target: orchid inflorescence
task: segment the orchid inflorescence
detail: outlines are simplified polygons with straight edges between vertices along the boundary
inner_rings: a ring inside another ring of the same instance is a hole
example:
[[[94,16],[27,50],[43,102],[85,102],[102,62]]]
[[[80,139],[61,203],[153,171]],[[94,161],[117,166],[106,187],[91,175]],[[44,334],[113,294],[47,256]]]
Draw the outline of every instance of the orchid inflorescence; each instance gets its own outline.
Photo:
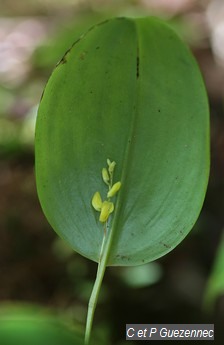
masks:
[[[111,161],[107,158],[107,163],[108,167],[102,169],[102,178],[105,184],[108,186],[107,199],[103,201],[99,192],[97,191],[93,196],[92,201],[92,205],[95,210],[99,212],[100,212],[99,221],[103,223],[108,221],[109,216],[114,210],[114,203],[110,201],[111,198],[115,196],[121,187],[121,182],[119,181],[114,184],[113,183],[113,175],[116,163],[115,161]]]

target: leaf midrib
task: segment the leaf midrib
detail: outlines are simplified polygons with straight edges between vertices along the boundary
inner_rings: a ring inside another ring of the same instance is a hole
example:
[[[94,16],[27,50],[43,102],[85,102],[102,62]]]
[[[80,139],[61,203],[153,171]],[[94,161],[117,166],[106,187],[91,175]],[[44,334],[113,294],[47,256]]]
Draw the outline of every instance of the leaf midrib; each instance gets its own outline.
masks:
[[[125,150],[124,159],[121,171],[122,171],[121,178],[121,189],[118,194],[116,201],[115,210],[112,223],[110,228],[108,228],[108,233],[104,249],[103,259],[105,266],[107,266],[113,243],[114,238],[114,234],[116,233],[117,226],[119,219],[120,210],[122,202],[122,196],[124,192],[123,187],[126,179],[128,168],[127,170],[129,160],[133,146],[134,140],[132,140],[134,137],[135,127],[138,117],[138,108],[139,82],[140,78],[139,77],[140,65],[140,61],[138,31],[137,25],[133,20],[128,19],[132,22],[135,27],[136,35],[137,39],[136,56],[136,82],[135,99],[134,103],[132,119],[130,128],[129,132],[127,145]]]

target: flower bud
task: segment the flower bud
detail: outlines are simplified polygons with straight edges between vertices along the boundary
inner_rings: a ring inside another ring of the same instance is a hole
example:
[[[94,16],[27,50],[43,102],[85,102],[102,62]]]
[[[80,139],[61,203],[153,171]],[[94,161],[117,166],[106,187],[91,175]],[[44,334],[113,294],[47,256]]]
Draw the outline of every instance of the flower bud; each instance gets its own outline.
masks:
[[[92,200],[92,204],[93,208],[97,211],[101,211],[102,205],[103,204],[102,201],[101,197],[99,192],[96,192],[93,197]]]
[[[102,171],[102,175],[103,181],[107,184],[108,184],[110,179],[109,176],[108,172],[106,168],[103,168]]]
[[[99,219],[100,222],[106,222],[109,216],[114,210],[114,205],[113,203],[108,201],[104,201],[102,205],[101,211]]]
[[[120,182],[116,182],[108,192],[107,195],[108,198],[112,197],[118,192],[121,187],[121,182],[119,181]]]
[[[110,174],[112,175],[115,167],[116,163],[115,161],[111,162],[110,161],[109,168],[108,169]]]

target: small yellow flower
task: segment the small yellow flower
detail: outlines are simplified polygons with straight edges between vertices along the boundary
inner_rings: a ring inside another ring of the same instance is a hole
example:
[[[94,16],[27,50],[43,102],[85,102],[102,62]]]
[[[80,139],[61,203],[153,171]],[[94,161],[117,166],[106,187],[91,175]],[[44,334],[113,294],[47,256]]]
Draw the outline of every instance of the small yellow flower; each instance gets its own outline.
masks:
[[[118,192],[121,187],[121,182],[119,181],[120,182],[116,182],[108,192],[107,195],[108,198],[112,197]]]
[[[96,192],[93,196],[92,201],[92,205],[95,210],[99,212],[100,212],[99,221],[103,223],[107,222],[108,219],[110,215],[114,210],[114,206],[113,202],[110,201],[110,197],[112,197],[118,192],[121,187],[121,182],[116,182],[113,186],[113,175],[116,163],[115,161],[110,162],[110,159],[107,159],[107,162],[108,168],[103,168],[102,171],[102,177],[103,181],[107,184],[109,190],[107,194],[107,200],[103,201],[99,192]]]
[[[103,168],[102,171],[102,177],[104,182],[108,185],[109,183],[110,178],[108,172],[106,168]]]
[[[104,201],[102,205],[101,211],[99,219],[99,221],[103,223],[104,222],[106,222],[109,216],[114,210],[114,205],[113,203],[108,201]]]
[[[93,208],[97,211],[101,211],[102,207],[103,204],[102,199],[99,192],[96,192],[93,197],[92,200],[92,204]]]
[[[115,167],[116,163],[115,161],[111,162],[110,163],[108,169],[110,175],[112,175]]]

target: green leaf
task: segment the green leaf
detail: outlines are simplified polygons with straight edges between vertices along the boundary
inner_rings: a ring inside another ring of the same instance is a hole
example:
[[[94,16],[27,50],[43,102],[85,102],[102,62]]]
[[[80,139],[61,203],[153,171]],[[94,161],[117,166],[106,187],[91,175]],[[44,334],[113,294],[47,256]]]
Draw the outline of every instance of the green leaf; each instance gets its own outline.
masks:
[[[82,36],[65,55],[54,71],[48,82],[40,104],[36,127],[36,168],[37,190],[44,213],[55,231],[71,245],[73,249],[90,259],[98,262],[104,234],[104,225],[99,222],[99,214],[90,204],[94,194],[97,190],[105,201],[108,189],[102,179],[101,172],[108,158],[116,162],[114,182],[121,181],[122,186],[114,200],[115,209],[109,218],[107,234],[107,265],[137,265],[157,259],[177,246],[191,230],[201,210],[207,186],[209,170],[209,114],[205,88],[198,68],[190,52],[174,32],[160,20],[151,17],[136,19],[117,18],[107,21],[95,26]]]
[[[28,305],[7,304],[0,307],[0,343],[6,345],[37,345],[41,344],[54,345],[74,345],[72,344],[83,345],[83,336],[82,332],[74,327],[73,328],[66,326],[64,322],[58,317],[52,315],[47,311],[36,306]]]
[[[203,306],[206,311],[210,312],[214,310],[215,304],[217,300],[220,296],[224,296],[224,234],[223,232],[221,239],[217,252],[211,273],[209,278],[207,284],[205,291],[204,296]]]

